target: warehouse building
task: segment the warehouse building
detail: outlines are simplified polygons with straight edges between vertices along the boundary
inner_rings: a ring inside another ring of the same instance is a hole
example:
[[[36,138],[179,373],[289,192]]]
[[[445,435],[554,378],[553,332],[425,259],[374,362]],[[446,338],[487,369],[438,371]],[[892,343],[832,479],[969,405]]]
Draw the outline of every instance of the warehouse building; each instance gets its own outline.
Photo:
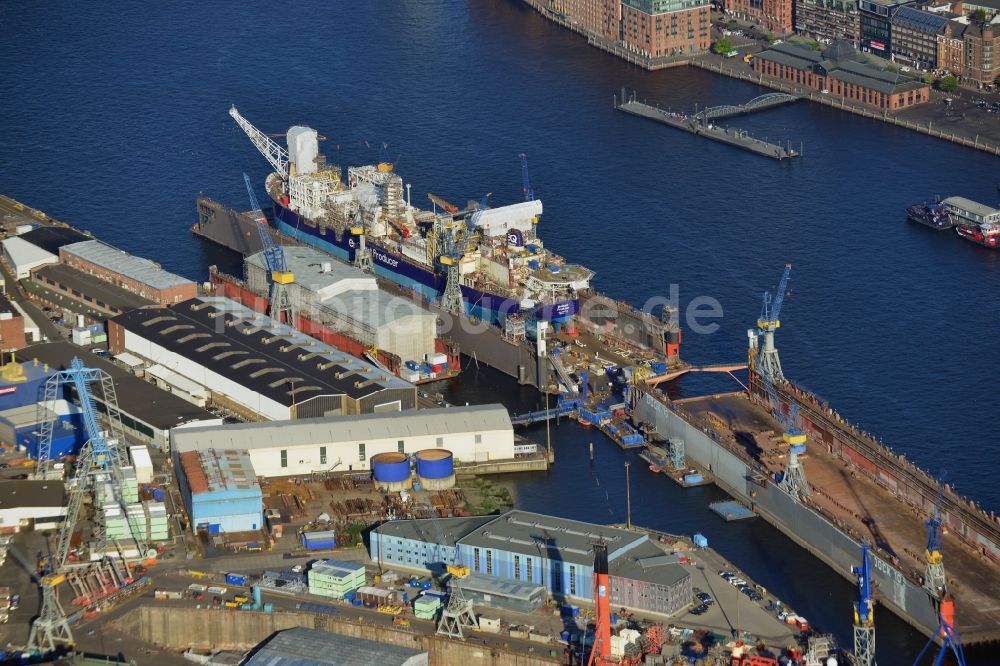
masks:
[[[71,244],[92,239],[87,235],[69,227],[41,226],[20,235],[20,238],[58,257],[60,247]]]
[[[33,459],[37,459],[39,454],[42,428],[44,422],[52,422],[53,426],[49,457],[54,461],[69,455],[76,454],[88,438],[83,423],[80,407],[60,398],[50,406],[42,404],[31,404],[0,411],[0,444],[15,447]]]
[[[195,424],[220,424],[222,419],[131,374],[128,370],[95,355],[86,352],[67,341],[60,341],[33,345],[17,352],[16,357],[27,376],[25,381],[4,384],[0,374],[0,408],[36,403],[42,398],[41,385],[53,372],[69,368],[73,357],[80,356],[88,367],[101,369],[112,377],[125,434],[135,443],[146,443],[162,449],[169,449],[172,430]],[[94,399],[98,411],[106,415],[107,409],[99,394]],[[74,404],[78,404],[73,392],[61,396]]]
[[[187,428],[173,432],[173,447],[179,452],[237,448],[248,450],[257,474],[262,477],[296,476],[333,471],[368,471],[372,469],[371,460],[379,454],[388,452],[411,454],[429,449],[450,451],[457,461],[514,459],[513,427],[506,409],[501,404],[361,415],[304,419],[293,422],[269,422],[226,424],[213,426]]]
[[[200,297],[166,308],[148,308],[133,310],[109,321],[109,348],[113,355],[127,351],[165,367],[209,389],[213,400],[251,420],[278,420],[408,410],[416,407],[416,387],[404,381],[229,299],[220,297]]]
[[[32,270],[41,266],[59,263],[59,257],[29,242],[18,236],[13,236],[2,240],[3,252],[3,258],[14,274],[17,280],[28,279]]]
[[[396,355],[402,360],[423,361],[426,355],[435,353],[436,315],[407,300],[379,289],[375,276],[334,260],[327,254],[308,246],[291,246],[283,248],[287,269],[295,275],[295,282],[286,288],[294,310],[314,321],[364,344]],[[269,272],[262,252],[246,258],[246,280],[248,288],[255,293],[267,297],[270,285]]]
[[[64,495],[64,488],[61,482],[27,480],[0,481],[0,533],[8,534],[30,526],[39,531],[56,528],[65,518],[67,510]]]
[[[458,563],[469,567],[472,573],[543,587],[557,600],[593,601],[593,541],[601,539],[607,542],[611,581],[611,604],[636,610],[671,615],[686,607],[692,599],[692,577],[676,557],[668,554],[644,533],[514,510],[497,517],[483,517],[478,524],[472,519],[455,519],[438,521],[447,532],[441,537],[446,543],[437,543],[435,530],[428,520],[391,521],[373,529],[370,538],[370,556],[382,565],[437,570],[454,554]]]
[[[140,307],[151,305],[152,301],[78,270],[62,264],[43,266],[33,271],[30,280],[24,283],[25,290],[37,300],[55,308],[84,316],[94,321],[98,321]]]
[[[59,250],[59,257],[64,264],[117,286],[125,290],[163,306],[186,300],[197,296],[197,285],[192,281],[169,272],[150,260],[134,256],[97,240],[88,240],[61,246]]]
[[[428,652],[396,645],[385,644],[360,638],[301,627],[296,627],[277,632],[255,650],[251,657],[244,662],[244,666],[354,666],[428,666]]]
[[[180,472],[177,476],[184,503],[193,529],[198,530],[204,529],[211,535],[227,532],[259,531],[263,525],[263,503],[261,490],[248,454],[245,450],[210,450],[204,451],[192,451],[176,454],[177,467]]]

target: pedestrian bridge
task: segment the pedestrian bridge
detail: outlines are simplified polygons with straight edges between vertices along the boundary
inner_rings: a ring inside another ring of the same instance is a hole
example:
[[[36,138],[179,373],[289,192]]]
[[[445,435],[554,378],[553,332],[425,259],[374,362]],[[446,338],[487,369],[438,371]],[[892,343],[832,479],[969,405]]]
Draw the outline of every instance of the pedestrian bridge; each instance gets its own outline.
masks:
[[[693,117],[702,120],[708,120],[725,118],[754,112],[797,101],[801,98],[792,94],[774,92],[762,95],[755,98],[744,104],[738,105],[723,105],[706,108]]]

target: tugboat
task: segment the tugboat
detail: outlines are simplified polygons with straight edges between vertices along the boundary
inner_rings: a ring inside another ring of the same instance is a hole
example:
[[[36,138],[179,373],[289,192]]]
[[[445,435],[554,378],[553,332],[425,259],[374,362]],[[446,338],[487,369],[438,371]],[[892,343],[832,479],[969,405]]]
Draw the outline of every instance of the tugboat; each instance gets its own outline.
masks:
[[[942,230],[950,228],[954,225],[948,211],[942,203],[936,201],[932,203],[917,204],[909,206],[906,210],[909,220],[936,230]]]
[[[955,228],[957,233],[960,237],[988,248],[995,249],[1000,248],[1000,225],[993,223],[984,223],[974,226],[958,226]]]

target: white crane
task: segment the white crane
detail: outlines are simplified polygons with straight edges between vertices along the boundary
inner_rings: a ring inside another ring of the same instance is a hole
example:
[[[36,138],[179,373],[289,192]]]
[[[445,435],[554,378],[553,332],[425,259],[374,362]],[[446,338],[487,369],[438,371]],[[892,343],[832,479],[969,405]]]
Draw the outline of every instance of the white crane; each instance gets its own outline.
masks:
[[[287,151],[243,117],[233,104],[230,109],[229,114],[246,134],[254,145],[276,171],[283,177],[287,177],[289,173],[289,156]]]

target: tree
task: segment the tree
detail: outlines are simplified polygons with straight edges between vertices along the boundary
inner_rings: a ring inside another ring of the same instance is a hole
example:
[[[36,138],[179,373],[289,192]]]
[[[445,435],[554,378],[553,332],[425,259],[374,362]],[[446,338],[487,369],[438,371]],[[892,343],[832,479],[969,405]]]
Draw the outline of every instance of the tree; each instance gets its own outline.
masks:
[[[885,67],[885,71],[889,72],[894,73],[899,71],[897,67],[891,64],[890,64]]]
[[[820,42],[817,41],[817,40],[813,40],[808,43],[808,46],[814,50],[818,51],[822,51],[823,47]]]
[[[953,75],[948,75],[939,80],[939,87],[942,91],[949,92],[956,90],[958,88],[959,82],[957,78]]]
[[[924,84],[930,85],[934,83],[934,78],[932,74],[931,73],[927,73],[922,76]]]
[[[735,19],[730,19],[727,25],[729,30],[733,31],[737,29],[738,25]]]
[[[766,33],[766,39],[770,45],[772,43],[776,40],[776,34],[770,31]]]
[[[725,55],[734,49],[733,48],[731,40],[726,37],[723,37],[717,40],[713,48],[714,52],[720,55]]]
[[[974,11],[973,16],[974,20],[978,23],[985,23],[987,19],[986,12],[984,8],[979,8]]]

